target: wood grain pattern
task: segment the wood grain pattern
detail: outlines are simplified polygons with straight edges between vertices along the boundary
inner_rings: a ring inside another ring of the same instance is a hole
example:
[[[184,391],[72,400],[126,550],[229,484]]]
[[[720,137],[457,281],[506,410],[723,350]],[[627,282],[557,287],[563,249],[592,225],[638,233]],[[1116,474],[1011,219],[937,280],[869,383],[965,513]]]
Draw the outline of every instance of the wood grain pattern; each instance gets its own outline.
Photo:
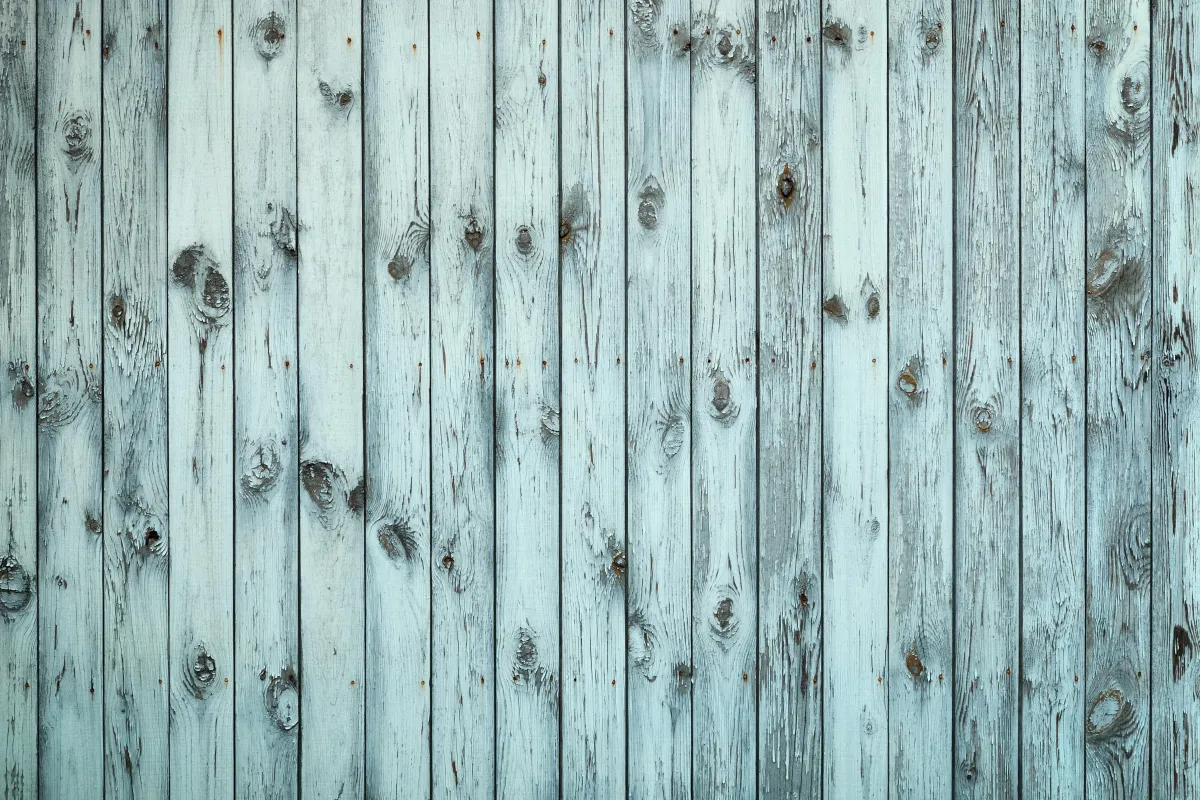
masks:
[[[234,701],[233,580],[234,535],[232,493],[234,486],[233,240],[232,9],[228,0],[206,0],[184,7],[173,5],[168,14],[168,184],[167,205],[168,300],[169,520],[170,676],[170,787],[172,795],[219,798],[233,794]]]
[[[103,538],[102,481],[101,158],[100,3],[43,2],[39,4],[38,30],[37,195],[37,292],[38,548],[39,692],[38,790],[41,798],[102,795],[103,789]]]
[[[624,7],[620,0],[569,0],[560,4],[561,102],[561,408],[562,642],[561,731],[563,796],[595,800],[626,796],[626,575],[627,571],[625,429],[626,362],[625,169]]]
[[[126,214],[107,214],[103,240],[104,400],[104,613],[105,797],[167,796],[169,789],[168,623],[167,371],[164,366],[167,342],[166,118],[166,39],[164,6],[157,0],[105,7],[101,51],[103,62],[103,201],[106,209],[128,207]]]
[[[299,436],[297,398],[297,236],[296,113],[297,48],[295,3],[277,5],[269,0],[234,0],[234,164],[235,424],[235,622],[236,790],[239,796],[285,799],[299,796],[300,697],[298,471]]]
[[[1196,74],[1200,5],[1155,3],[1152,8],[1152,108],[1153,158],[1152,281],[1154,325],[1152,352],[1153,411],[1152,437],[1152,609],[1151,613],[1152,765],[1150,783],[1154,796],[1172,799],[1200,797],[1200,764],[1193,754],[1200,732],[1196,687],[1200,672],[1195,645],[1200,636],[1195,610],[1200,608],[1200,551],[1195,538],[1200,524],[1194,504],[1200,482],[1200,461],[1190,443],[1200,425],[1200,399],[1193,318],[1200,300],[1200,283],[1193,228],[1196,211],[1195,185],[1200,181],[1200,140],[1197,135],[1200,118],[1200,87]]]
[[[428,798],[430,791],[430,645],[431,639],[430,538],[430,366],[429,51],[428,10],[425,2],[394,3],[369,0],[364,5],[364,253],[367,365],[366,437],[368,486],[367,507],[367,643],[366,796]]]
[[[495,793],[496,742],[495,537],[494,426],[496,373],[492,366],[494,334],[494,249],[493,12],[490,0],[456,0],[430,7],[430,171],[439,184],[431,189],[431,343],[433,367],[431,378],[433,618],[431,627],[433,796],[465,798],[486,797]]]
[[[495,198],[495,407],[497,792],[502,797],[552,798],[558,794],[560,658],[560,531],[559,486],[561,421],[559,327],[558,18],[556,5],[501,0],[495,4]]]
[[[1200,798],[1196,514],[1195,248],[1200,18],[1189,0],[0,0],[0,797],[527,798]]]
[[[1020,129],[1022,164],[1021,203],[1021,496],[1020,757],[1019,791],[1036,797],[1075,797],[1082,787],[1084,608],[1078,601],[1083,596],[1085,524],[1084,489],[1086,344],[1082,286],[1085,271],[1084,122],[1084,36],[1080,26],[1084,3],[1035,2],[1022,7],[1021,42],[1034,44],[1022,51]]]
[[[953,106],[944,99],[952,96],[954,28],[950,2],[889,2],[889,324],[889,563],[889,684],[890,798],[950,796],[952,791],[953,714],[953,539],[954,523],[953,424],[954,378]]]
[[[757,47],[755,8],[749,0],[715,0],[706,6],[693,7],[692,90],[692,432],[692,583],[694,683],[693,696],[693,791],[701,796],[751,798],[756,786],[748,777],[756,765],[757,533],[756,506],[757,454],[757,324],[754,85]]]
[[[329,3],[300,0],[298,4],[297,151],[297,215],[299,222],[299,308],[300,552],[301,720],[308,720],[301,735],[301,794],[328,797],[362,795],[364,775],[365,523],[366,484],[364,442],[363,256],[362,40],[360,0]]]
[[[0,367],[0,428],[6,432],[0,445],[0,654],[0,794],[8,800],[27,800],[38,796],[37,725],[39,707],[37,559],[38,545],[37,508],[37,412],[36,393],[38,340],[36,304],[37,168],[37,6],[33,0],[3,0],[0,4],[0,104],[0,256]]]
[[[686,798],[692,793],[692,697],[691,432],[692,428],[690,314],[690,54],[694,43],[686,0],[630,0],[627,17],[627,119],[626,192],[628,325],[627,450],[628,597],[627,620],[629,796],[636,798]]]
[[[971,575],[970,581],[956,578],[954,690],[955,720],[954,788],[956,796],[987,798],[1015,797],[1017,790],[1019,641],[1020,439],[1020,260],[1017,246],[1020,216],[1018,7],[1008,0],[975,0],[955,7],[955,358],[955,576]]]
[[[888,545],[889,541],[888,446],[888,283],[887,204],[888,178],[887,113],[888,22],[885,2],[854,3],[828,0],[823,18],[823,140],[840,144],[826,150],[823,167],[823,423],[823,577],[826,606],[823,616],[824,796],[830,799],[886,797],[888,776]]]
[[[1087,530],[1087,646],[1085,698],[1086,788],[1088,798],[1134,798],[1150,796],[1149,752],[1150,696],[1150,584],[1151,580],[1150,477],[1151,404],[1150,375],[1150,120],[1149,0],[1093,0],[1087,4],[1086,112],[1087,128]]]
[[[822,141],[820,4],[806,0],[774,0],[760,3],[757,28],[758,100],[757,124],[758,290],[758,588],[758,790],[762,798],[819,798],[822,781],[822,580],[821,425],[821,299]]]

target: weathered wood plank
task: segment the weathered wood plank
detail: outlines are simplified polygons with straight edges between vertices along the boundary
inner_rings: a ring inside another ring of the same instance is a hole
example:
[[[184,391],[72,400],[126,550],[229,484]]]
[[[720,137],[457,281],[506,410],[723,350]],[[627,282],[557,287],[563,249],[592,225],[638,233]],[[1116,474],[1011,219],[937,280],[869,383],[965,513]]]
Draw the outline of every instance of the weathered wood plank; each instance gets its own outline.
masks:
[[[1017,791],[1019,632],[1020,427],[1019,166],[1019,8],[1013,0],[974,0],[956,5],[954,21],[955,203],[955,642],[954,685],[955,725],[954,786],[956,796],[988,798],[1015,797]]]
[[[0,153],[0,255],[0,367],[3,371],[0,400],[0,430],[6,431],[0,446],[0,654],[0,785],[0,793],[8,800],[26,800],[37,796],[38,630],[37,565],[37,423],[35,396],[37,340],[36,297],[36,212],[37,10],[35,0],[0,0]]]
[[[430,296],[429,53],[428,4],[414,0],[401,3],[366,0],[364,11],[365,269],[367,344],[367,626],[366,796],[426,798],[431,793],[430,732],[431,563],[430,558]]]
[[[890,312],[889,365],[890,540],[889,547],[889,707],[890,797],[949,797],[952,791],[953,715],[953,573],[954,489],[953,452],[953,201],[953,42],[952,5],[946,0],[893,0],[889,4],[889,284]]]
[[[367,343],[367,671],[366,788],[368,797],[428,797],[430,792],[430,503],[430,404],[429,139],[428,8],[425,2],[396,3],[367,0],[364,10],[365,271]]]
[[[626,386],[625,329],[625,43],[624,4],[619,0],[565,0],[561,5],[561,256],[562,660],[562,796],[594,800],[626,796],[626,636],[625,403]]]
[[[495,214],[495,383],[496,555],[497,793],[502,797],[550,798],[557,795],[559,757],[560,609],[560,382],[559,317],[558,23],[557,4],[501,0],[495,3]]]
[[[1084,45],[1082,1],[1038,0],[1024,4],[1019,24],[1022,45],[1020,98],[1021,206],[1021,421],[1020,425],[1021,537],[1020,792],[1035,797],[1078,797],[1083,788],[1083,747],[1084,561],[1084,466],[1085,352],[1083,292],[1085,243],[1084,163]]]
[[[627,626],[629,795],[634,798],[688,798],[692,793],[691,513],[690,284],[690,52],[693,44],[688,0],[630,0],[627,19],[627,338],[629,362],[627,396]]]
[[[1200,3],[1153,3],[1151,36],[1153,160],[1153,311],[1156,321],[1153,336],[1152,474],[1153,542],[1151,646],[1153,797],[1170,799],[1200,797],[1200,762],[1194,754],[1200,737],[1200,709],[1195,692],[1200,673],[1196,649],[1200,634],[1196,615],[1200,605],[1200,522],[1195,503],[1200,482],[1200,457],[1190,443],[1200,431],[1200,375],[1193,321],[1200,306],[1200,267],[1193,228],[1197,213],[1195,187],[1200,181],[1200,79],[1195,70],[1200,61]]]
[[[824,793],[827,798],[886,797],[889,773],[887,717],[888,559],[888,289],[887,6],[880,0],[862,3],[831,0],[825,6],[823,34],[824,72],[823,280],[824,592]]]
[[[822,690],[819,683],[822,661],[821,446],[821,282],[822,173],[821,168],[821,4],[807,0],[768,0],[760,3],[757,30],[758,83],[757,154],[759,333],[758,579],[759,585],[758,679],[758,785],[762,798],[812,798],[821,796]]]
[[[757,299],[755,186],[756,34],[755,4],[750,0],[716,0],[693,10],[691,67],[692,131],[691,235],[692,301],[692,483],[693,639],[695,670],[693,706],[693,787],[701,797],[754,797],[757,783],[749,779],[756,767],[757,533]]]
[[[365,550],[364,354],[363,331],[363,168],[361,0],[302,0],[298,3],[297,158],[298,258],[300,486],[301,719],[305,720],[301,738],[301,794],[315,797],[360,796],[364,791]]]
[[[39,4],[38,38],[37,189],[37,307],[38,490],[39,748],[39,797],[101,796],[103,789],[103,621],[102,484],[101,155],[100,2],[52,0]]]
[[[221,798],[233,795],[233,644],[233,392],[232,79],[231,9],[228,0],[204,0],[193,4],[173,4],[169,10],[168,219],[168,352],[170,575],[170,784],[174,796]]]
[[[1087,204],[1087,559],[1086,744],[1087,796],[1098,798],[1149,797],[1151,539],[1150,526],[1151,457],[1150,324],[1150,125],[1149,0],[1090,0],[1087,4],[1086,80]]]
[[[235,0],[234,5],[234,237],[236,430],[235,435],[235,625],[236,787],[239,797],[297,798],[299,771],[299,591],[297,347],[296,98],[296,4],[256,0]]]
[[[105,5],[103,28],[103,200],[105,209],[103,317],[105,326],[104,378],[104,610],[105,796],[110,798],[165,797],[169,793],[168,580],[167,371],[164,365],[167,344],[166,65],[165,6],[160,0]]]
[[[495,786],[495,573],[494,416],[495,372],[493,368],[494,294],[493,10],[491,0],[452,0],[430,6],[430,171],[439,184],[431,192],[431,328],[432,544],[433,574],[432,709],[433,793],[435,797],[491,797]]]

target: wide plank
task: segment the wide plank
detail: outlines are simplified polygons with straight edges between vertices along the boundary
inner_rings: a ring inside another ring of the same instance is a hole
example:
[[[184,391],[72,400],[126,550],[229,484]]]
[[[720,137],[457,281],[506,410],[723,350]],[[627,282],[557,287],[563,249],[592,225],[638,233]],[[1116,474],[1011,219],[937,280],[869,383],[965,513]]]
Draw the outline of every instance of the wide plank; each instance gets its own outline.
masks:
[[[101,191],[102,130],[101,103],[101,21],[99,0],[39,2],[38,32],[37,191],[37,460],[38,532],[37,587],[39,633],[38,796],[43,799],[103,795],[103,675],[102,342]]]

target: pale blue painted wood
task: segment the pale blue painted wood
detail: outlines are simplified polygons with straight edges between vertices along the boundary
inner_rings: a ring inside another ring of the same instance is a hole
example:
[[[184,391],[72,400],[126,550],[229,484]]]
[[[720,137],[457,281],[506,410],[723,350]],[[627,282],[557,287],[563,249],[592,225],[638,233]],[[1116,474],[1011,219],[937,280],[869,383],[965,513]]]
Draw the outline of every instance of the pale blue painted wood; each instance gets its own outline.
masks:
[[[235,625],[236,791],[238,796],[286,800],[299,796],[300,695],[298,475],[297,312],[296,128],[297,34],[295,2],[274,4],[271,0],[234,0],[234,161],[235,406]]]
[[[37,216],[37,303],[38,537],[37,586],[39,631],[38,796],[45,799],[103,794],[103,550],[102,475],[101,162],[102,156],[100,3],[50,0],[38,3]]]
[[[1075,798],[1083,787],[1084,627],[1085,526],[1084,489],[1085,448],[1085,361],[1090,350],[1084,327],[1085,213],[1084,37],[1080,25],[1084,3],[1039,2],[1025,4],[1021,20],[1022,61],[1021,82],[1021,385],[1021,635],[1020,696],[1021,710],[1019,791],[1025,796]]]
[[[103,41],[103,201],[106,209],[127,207],[129,213],[106,213],[103,238],[104,404],[104,615],[105,797],[117,798],[165,796],[169,793],[168,577],[167,372],[165,365],[167,341],[166,110],[167,53],[164,4],[158,0],[104,6]]]
[[[0,721],[0,794],[13,800],[28,800],[37,796],[38,643],[37,550],[37,432],[36,369],[38,348],[36,307],[36,143],[37,8],[34,0],[5,0],[0,3],[0,26],[6,33],[0,45],[4,66],[0,74],[0,152],[6,153],[0,165],[0,361],[2,396],[0,407],[0,491]]]

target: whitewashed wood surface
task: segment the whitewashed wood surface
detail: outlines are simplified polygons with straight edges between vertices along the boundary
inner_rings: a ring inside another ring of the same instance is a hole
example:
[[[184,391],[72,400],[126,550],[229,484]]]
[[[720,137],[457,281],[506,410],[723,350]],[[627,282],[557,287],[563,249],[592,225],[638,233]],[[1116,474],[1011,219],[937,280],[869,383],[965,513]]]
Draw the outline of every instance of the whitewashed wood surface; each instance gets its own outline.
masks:
[[[1200,387],[1195,317],[1200,311],[1200,4],[1184,0],[0,0],[0,799],[115,798],[1013,798],[1200,798]]]

